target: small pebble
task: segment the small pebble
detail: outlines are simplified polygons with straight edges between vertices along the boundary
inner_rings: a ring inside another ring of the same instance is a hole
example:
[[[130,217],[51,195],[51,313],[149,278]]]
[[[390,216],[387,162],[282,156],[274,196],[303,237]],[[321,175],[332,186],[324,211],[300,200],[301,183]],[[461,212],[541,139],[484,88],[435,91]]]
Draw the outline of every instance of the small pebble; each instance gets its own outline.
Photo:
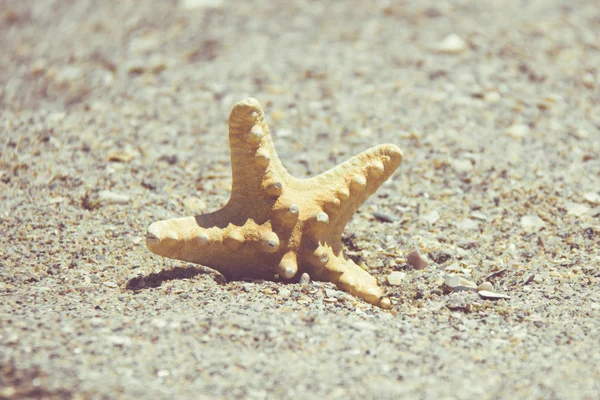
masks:
[[[107,157],[108,161],[117,162],[121,162],[125,163],[129,162],[134,159],[136,154],[131,151],[126,151],[120,150],[118,151],[113,151],[109,153]]]
[[[407,255],[407,264],[412,266],[414,268],[420,270],[424,269],[428,266],[427,261],[422,258],[418,251],[413,251]]]
[[[197,197],[187,197],[183,202],[186,209],[191,212],[199,212],[205,209],[206,207],[206,203],[201,199]]]
[[[490,92],[489,92],[484,95],[484,100],[489,103],[496,103],[501,100],[501,96],[498,92],[494,91]]]
[[[108,191],[100,191],[98,194],[99,200],[107,204],[126,204],[131,200],[128,196]]]
[[[183,0],[181,3],[182,8],[186,10],[191,10],[205,8],[220,8],[223,4],[223,0]]]
[[[421,219],[426,222],[432,225],[433,225],[440,219],[440,215],[436,210],[432,210],[427,213],[421,216]]]
[[[438,52],[448,54],[458,54],[464,51],[467,47],[465,42],[462,38],[455,34],[450,34],[443,39],[434,49]]]
[[[166,320],[157,318],[153,318],[155,319],[152,319],[151,324],[154,328],[161,329],[165,328],[168,324]]]
[[[393,271],[387,276],[387,280],[390,285],[395,286],[401,285],[404,280],[406,276],[406,273],[399,271]]]
[[[588,192],[583,195],[583,199],[593,204],[600,205],[600,194],[593,192]]]
[[[115,193],[110,191],[102,190],[93,190],[86,193],[82,202],[83,207],[87,209],[93,209],[101,207],[105,205],[118,204],[126,204],[131,200],[128,196]]]
[[[451,163],[454,170],[458,173],[465,173],[472,172],[474,168],[472,163],[470,160],[466,159],[456,159]]]
[[[536,276],[537,275],[533,274],[532,275],[531,274],[523,284],[524,286],[529,284],[529,283],[533,282]]]
[[[372,212],[373,217],[375,217],[378,221],[385,222],[393,222],[395,218],[387,214],[379,212]]]
[[[583,204],[573,203],[569,203],[565,204],[565,206],[566,211],[567,209],[567,214],[572,215],[579,217],[580,217],[586,214],[590,209],[589,207]]]
[[[158,371],[157,372],[157,377],[162,378],[170,376],[170,371],[166,370],[160,370]]]
[[[460,281],[458,276],[450,274],[446,274],[444,277],[444,284],[450,288],[452,288],[456,287],[460,285]]]
[[[392,306],[391,300],[389,298],[385,297],[381,299],[379,304],[381,308],[386,309],[390,309]]]
[[[457,228],[462,231],[475,230],[479,229],[479,222],[473,219],[467,218],[465,219],[464,219],[458,224]]]
[[[107,337],[107,341],[116,346],[127,346],[132,344],[132,339],[125,336],[111,335]]]
[[[444,277],[444,284],[455,291],[471,291],[477,288],[477,285],[473,282],[459,276],[450,274],[446,274]]]
[[[492,292],[494,289],[493,285],[489,282],[484,282],[477,286],[477,290],[482,291],[488,291]]]
[[[305,286],[309,284],[310,282],[310,278],[309,274],[305,272],[304,274],[303,272],[300,278],[299,283],[301,286]]]
[[[522,138],[528,135],[530,131],[530,129],[528,125],[524,124],[518,124],[511,126],[506,132],[507,135],[512,137],[515,138]]]
[[[585,86],[591,89],[594,88],[595,84],[595,79],[593,74],[589,73],[583,75],[582,80]]]
[[[482,221],[487,221],[487,216],[483,213],[479,211],[475,211],[471,213],[471,218],[476,219]]]
[[[526,215],[521,218],[520,222],[522,229],[528,233],[533,233],[538,231],[545,226],[544,221],[536,215]]]

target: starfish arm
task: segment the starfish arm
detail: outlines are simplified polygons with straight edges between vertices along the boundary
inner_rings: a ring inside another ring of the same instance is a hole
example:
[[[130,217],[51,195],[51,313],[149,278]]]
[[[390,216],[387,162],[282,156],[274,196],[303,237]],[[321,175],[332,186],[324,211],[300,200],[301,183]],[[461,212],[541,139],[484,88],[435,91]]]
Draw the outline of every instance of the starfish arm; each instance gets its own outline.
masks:
[[[352,260],[346,259],[342,254],[336,255],[331,247],[324,245],[319,245],[312,254],[306,256],[308,262],[311,266],[311,272],[316,279],[331,282],[341,289],[359,297],[372,304],[388,308],[389,300],[383,296],[382,289],[379,287],[375,278],[357,265]]]
[[[232,203],[240,202],[244,203],[253,198],[265,200],[275,199],[281,195],[291,177],[284,168],[274,148],[269,129],[264,119],[264,113],[257,99],[249,98],[235,104],[229,118],[229,136],[231,152],[232,178]]]
[[[238,279],[246,277],[253,278],[271,278],[280,270],[275,270],[272,266],[277,264],[282,257],[280,238],[271,228],[270,223],[259,225],[249,218],[245,224],[240,226],[229,223],[223,227],[223,220],[216,224],[212,224],[216,213],[190,217],[176,218],[155,222],[149,226],[146,235],[146,242],[149,249],[156,254],[166,257],[208,266],[220,272],[228,278]],[[285,273],[289,275],[295,274],[294,266],[295,258],[289,256],[281,263]]]
[[[309,180],[313,188],[315,197],[329,217],[330,223],[333,228],[329,230],[331,236],[341,235],[342,231],[354,212],[388,179],[401,163],[403,156],[402,151],[396,146],[392,144],[383,144],[367,150],[359,154],[336,167],[316,177]]]

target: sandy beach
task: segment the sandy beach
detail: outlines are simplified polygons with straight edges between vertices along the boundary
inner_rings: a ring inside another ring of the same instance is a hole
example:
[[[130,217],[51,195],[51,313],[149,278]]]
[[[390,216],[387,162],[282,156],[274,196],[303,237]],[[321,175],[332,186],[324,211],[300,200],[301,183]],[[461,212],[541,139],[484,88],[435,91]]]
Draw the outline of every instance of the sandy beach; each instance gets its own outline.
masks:
[[[176,0],[70,1],[0,0],[0,398],[87,399],[112,398],[165,399],[596,399],[600,390],[600,10],[597,0],[409,1],[284,1]],[[252,280],[230,281],[208,267],[154,256],[145,246],[145,230],[152,221],[205,213],[220,209],[230,196],[231,177],[227,119],[234,103],[251,96],[260,100],[277,152],[288,171],[299,179],[314,176],[377,144],[392,143],[403,149],[404,159],[399,169],[355,214],[342,236],[349,257],[367,268],[393,303],[390,311],[373,306],[325,282],[312,281],[307,285]],[[421,255],[420,269],[408,257],[413,251]]]

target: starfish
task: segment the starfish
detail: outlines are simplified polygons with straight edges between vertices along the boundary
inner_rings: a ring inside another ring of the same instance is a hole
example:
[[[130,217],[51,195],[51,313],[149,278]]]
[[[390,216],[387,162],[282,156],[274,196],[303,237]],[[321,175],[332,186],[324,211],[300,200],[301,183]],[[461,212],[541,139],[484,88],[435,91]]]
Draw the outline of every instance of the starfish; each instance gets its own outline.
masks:
[[[232,187],[230,199],[223,208],[211,213],[154,222],[147,228],[146,239],[147,247],[157,255],[204,265],[219,271],[228,279],[253,278],[293,282],[306,271],[312,279],[332,282],[339,288],[383,308],[391,307],[391,301],[384,296],[375,278],[344,255],[341,238],[344,228],[356,211],[400,165],[403,155],[399,148],[391,144],[379,145],[361,153],[332,169],[310,179],[297,179],[287,172],[275,151],[262,108],[256,99],[250,98],[235,104],[229,118],[229,138],[231,151]]]

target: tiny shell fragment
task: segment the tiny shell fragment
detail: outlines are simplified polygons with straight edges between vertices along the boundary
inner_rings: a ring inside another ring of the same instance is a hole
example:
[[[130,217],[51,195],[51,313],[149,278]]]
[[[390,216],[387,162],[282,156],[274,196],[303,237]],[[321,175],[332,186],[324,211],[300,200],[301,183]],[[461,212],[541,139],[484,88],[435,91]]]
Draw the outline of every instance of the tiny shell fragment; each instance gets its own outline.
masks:
[[[136,154],[130,151],[113,151],[108,154],[108,161],[117,162],[121,162],[126,163],[132,161]]]
[[[509,299],[510,299],[510,296],[503,294],[493,292],[484,290],[480,290],[478,293],[482,298],[490,300]]]
[[[190,10],[206,8],[220,8],[223,4],[223,0],[183,0],[181,3],[182,8],[186,10]]]
[[[480,291],[493,291],[494,289],[493,285],[489,282],[484,282],[477,286],[477,289]]]
[[[478,286],[473,282],[471,281],[461,277],[459,277],[459,281],[461,286],[464,286],[470,288],[475,288]]]
[[[120,194],[105,190],[93,190],[86,193],[83,199],[82,204],[84,208],[89,209],[93,209],[101,207],[105,205],[118,204],[126,204],[131,200],[128,196]]]
[[[375,211],[375,212],[372,213],[373,217],[379,221],[384,222],[393,222],[394,220],[393,216],[391,216],[387,214]]]

